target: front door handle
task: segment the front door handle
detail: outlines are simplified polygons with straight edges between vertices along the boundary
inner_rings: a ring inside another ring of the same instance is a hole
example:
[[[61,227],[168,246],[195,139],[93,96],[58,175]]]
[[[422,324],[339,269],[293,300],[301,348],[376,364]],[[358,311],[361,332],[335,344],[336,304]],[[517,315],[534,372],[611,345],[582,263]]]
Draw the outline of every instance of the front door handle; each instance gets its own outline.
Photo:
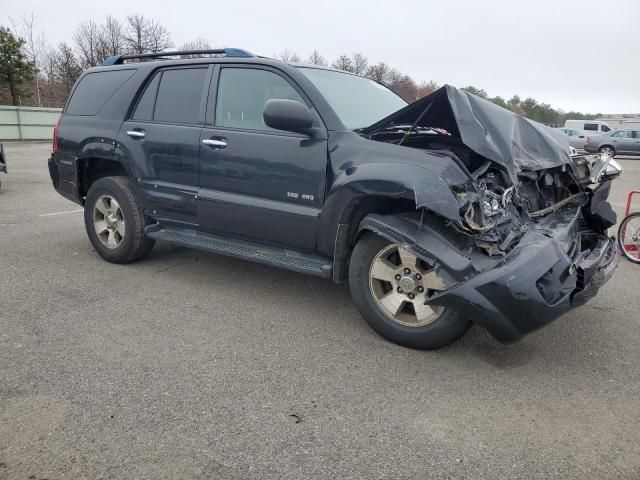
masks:
[[[226,147],[227,145],[226,139],[218,138],[216,139],[204,139],[203,138],[202,143],[211,147],[216,148],[222,149]]]
[[[133,138],[143,138],[146,136],[145,135],[144,131],[136,130],[130,130],[126,132],[127,135]]]

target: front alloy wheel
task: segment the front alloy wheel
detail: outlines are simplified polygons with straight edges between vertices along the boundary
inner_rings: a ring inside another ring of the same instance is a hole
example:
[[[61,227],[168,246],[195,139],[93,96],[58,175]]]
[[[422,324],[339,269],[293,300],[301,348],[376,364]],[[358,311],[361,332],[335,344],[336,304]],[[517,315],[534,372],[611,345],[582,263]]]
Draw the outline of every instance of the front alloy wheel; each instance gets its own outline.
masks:
[[[425,301],[434,294],[446,288],[433,267],[428,266],[409,251],[394,244],[384,247],[374,258],[369,273],[369,286],[376,305],[392,320],[402,325],[416,328],[436,321],[444,311],[443,307],[425,305]]]
[[[407,347],[419,349],[435,349],[449,344],[464,334],[470,324],[466,318],[449,308],[424,304],[429,298],[445,290],[446,286],[437,267],[422,260],[408,250],[372,233],[365,233],[354,247],[349,264],[349,284],[353,301],[366,321],[375,331],[388,340]]]

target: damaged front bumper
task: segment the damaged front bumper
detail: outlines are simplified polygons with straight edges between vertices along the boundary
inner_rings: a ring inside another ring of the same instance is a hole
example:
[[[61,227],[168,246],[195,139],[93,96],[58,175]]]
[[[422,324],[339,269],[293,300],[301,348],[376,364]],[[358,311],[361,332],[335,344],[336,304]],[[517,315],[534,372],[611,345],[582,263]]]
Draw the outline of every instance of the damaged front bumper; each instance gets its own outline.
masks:
[[[498,265],[430,299],[429,303],[449,307],[461,312],[486,329],[501,342],[506,343],[517,341],[525,335],[544,326],[573,308],[583,304],[595,295],[599,289],[613,274],[618,262],[615,240],[602,234],[598,235],[595,249],[580,251],[580,232],[574,238],[566,234],[576,227],[577,218],[548,232],[537,228],[528,232],[514,249],[502,259]],[[593,232],[582,232],[589,235]]]
[[[576,200],[528,227],[517,243],[504,257],[491,257],[455,243],[443,228],[433,228],[427,222],[417,225],[399,217],[371,215],[363,220],[362,226],[412,251],[429,263],[434,264],[448,281],[448,289],[431,297],[426,303],[446,307],[459,312],[488,330],[495,338],[504,343],[514,342],[589,300],[612,275],[618,263],[615,239],[607,236],[600,223],[601,215],[608,216],[607,202],[601,201],[585,205]],[[598,196],[606,198],[608,186]]]

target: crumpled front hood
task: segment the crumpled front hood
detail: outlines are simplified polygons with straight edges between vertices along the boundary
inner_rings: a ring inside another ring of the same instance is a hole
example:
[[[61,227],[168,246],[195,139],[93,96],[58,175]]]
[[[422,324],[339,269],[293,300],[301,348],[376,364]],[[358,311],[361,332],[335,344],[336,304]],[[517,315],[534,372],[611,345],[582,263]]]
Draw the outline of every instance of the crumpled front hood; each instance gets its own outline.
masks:
[[[418,127],[432,127],[445,129],[453,136],[459,138],[469,148],[478,154],[506,168],[513,181],[517,182],[517,172],[524,170],[537,170],[555,167],[571,163],[568,137],[561,132],[523,117],[472,94],[449,85],[445,85],[431,94],[394,113],[364,130],[362,134],[369,135],[380,130],[398,125],[414,125]]]

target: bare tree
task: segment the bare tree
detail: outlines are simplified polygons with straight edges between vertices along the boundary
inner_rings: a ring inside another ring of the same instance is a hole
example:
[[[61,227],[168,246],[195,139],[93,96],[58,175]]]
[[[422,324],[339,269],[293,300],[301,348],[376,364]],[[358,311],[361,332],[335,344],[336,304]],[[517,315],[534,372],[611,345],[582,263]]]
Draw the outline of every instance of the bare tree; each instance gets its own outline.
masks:
[[[327,65],[327,61],[325,59],[317,50],[313,50],[308,59],[308,63],[315,65],[325,66]]]
[[[422,82],[418,85],[417,89],[417,93],[416,95],[418,99],[423,97],[433,92],[439,88],[439,85],[433,81],[427,82]]]
[[[289,49],[284,49],[277,57],[284,62],[290,63],[289,62],[291,61],[291,57],[292,53]]]
[[[136,14],[127,16],[125,28],[124,43],[129,53],[143,54],[144,53],[154,53],[162,51],[173,46],[173,42],[167,29],[153,20],[140,14]]]
[[[33,11],[28,15],[24,15],[20,20],[16,21],[9,17],[14,29],[20,37],[24,39],[25,43],[23,49],[27,57],[33,65],[34,71],[34,79],[36,94],[37,105],[41,107],[40,80],[40,75],[39,68],[46,50],[46,44],[44,36],[40,31],[39,35],[36,30],[37,17]]]
[[[207,50],[212,48],[208,40],[202,37],[199,37],[191,41],[186,42],[180,45],[179,50]],[[198,57],[195,55],[182,55],[181,58],[193,58]]]
[[[302,63],[302,59],[301,58],[298,54],[294,52],[291,56],[290,59],[290,63]]]
[[[89,68],[100,64],[104,58],[100,51],[102,46],[101,29],[99,25],[91,20],[80,22],[73,34],[73,39],[76,49],[79,63],[82,68]]]
[[[101,27],[100,37],[101,43],[100,49],[105,58],[111,56],[119,55],[124,53],[124,32],[122,24],[118,19],[112,16],[107,16],[104,23]]]
[[[366,57],[362,54],[357,52],[352,54],[353,73],[360,75],[365,75],[368,67],[368,61]]]
[[[342,54],[333,62],[332,66],[333,68],[349,72],[354,72],[354,66],[352,60],[349,56]]]
[[[63,42],[59,44],[56,50],[52,54],[52,80],[60,86],[62,95],[66,98],[70,92],[76,80],[83,70],[77,59],[71,46]]]
[[[390,69],[388,65],[383,62],[375,65],[369,66],[367,70],[365,75],[369,78],[383,84],[386,84],[388,80],[388,76]]]

